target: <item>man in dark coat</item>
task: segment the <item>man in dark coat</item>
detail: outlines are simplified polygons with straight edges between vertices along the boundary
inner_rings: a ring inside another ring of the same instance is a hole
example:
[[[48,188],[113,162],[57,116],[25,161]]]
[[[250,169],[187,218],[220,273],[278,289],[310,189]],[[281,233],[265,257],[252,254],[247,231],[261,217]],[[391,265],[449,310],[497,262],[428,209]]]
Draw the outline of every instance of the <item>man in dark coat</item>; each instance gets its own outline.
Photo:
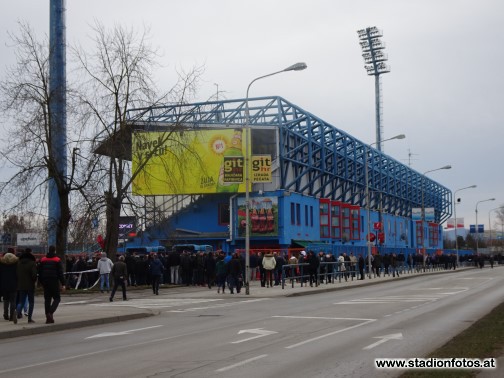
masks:
[[[36,260],[32,253],[30,248],[26,248],[19,258],[17,269],[18,287],[19,301],[17,305],[17,315],[19,319],[22,318],[22,309],[27,297],[29,302],[28,313],[28,323],[34,323],[32,318],[34,307],[34,300],[35,286],[37,279],[37,273]]]
[[[165,269],[163,264],[162,263],[157,254],[154,254],[151,262],[149,268],[151,277],[153,294],[158,295],[159,295],[159,287],[162,275],[163,275]]]
[[[363,254],[360,254],[358,260],[358,265],[360,277],[360,280],[364,280],[364,273],[365,261],[362,255]]]
[[[17,323],[16,305],[17,283],[17,270],[18,258],[12,253],[8,251],[0,260],[0,273],[2,293],[4,304],[4,319]]]
[[[181,256],[180,251],[176,250],[175,250],[168,255],[168,265],[170,268],[170,279],[171,284],[178,285],[181,281],[179,275],[180,268],[181,262]]]
[[[240,293],[241,287],[239,280],[242,270],[241,262],[239,257],[236,252],[231,259],[228,264],[228,277],[230,292],[232,294],[234,294],[234,288],[236,287],[238,293]]]
[[[216,275],[216,261],[212,252],[210,252],[206,255],[205,262],[205,273],[208,286],[209,289],[211,289],[213,284],[214,284]]]
[[[41,259],[39,267],[39,278],[44,290],[44,302],[46,318],[46,324],[54,323],[54,314],[61,300],[60,291],[60,284],[62,290],[65,291],[65,283],[62,265],[60,258],[56,256],[56,250],[55,246],[51,245],[46,256]]]
[[[313,251],[310,250],[308,253],[308,257],[309,269],[309,278],[310,286],[314,286],[313,285],[314,282],[317,287],[318,285],[317,273],[320,265],[320,261]]]
[[[114,264],[112,268],[111,275],[114,280],[114,285],[109,299],[111,303],[112,302],[116,291],[119,285],[122,289],[123,300],[125,301],[127,300],[126,293],[126,284],[128,275],[127,266],[124,261],[125,260],[124,256],[120,255],[118,260]]]

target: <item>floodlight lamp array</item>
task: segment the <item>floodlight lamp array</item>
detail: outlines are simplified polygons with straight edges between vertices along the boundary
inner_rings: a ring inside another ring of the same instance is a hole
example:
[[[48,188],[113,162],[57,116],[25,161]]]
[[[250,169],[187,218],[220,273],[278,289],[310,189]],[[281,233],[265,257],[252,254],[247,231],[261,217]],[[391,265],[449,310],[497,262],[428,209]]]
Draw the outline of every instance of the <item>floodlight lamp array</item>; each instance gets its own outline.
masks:
[[[389,72],[391,68],[384,63],[388,60],[388,56],[382,52],[385,47],[385,43],[378,39],[384,35],[377,27],[368,27],[370,28],[362,29],[357,31],[359,37],[362,50],[365,63],[365,68],[368,75],[378,75]]]
[[[368,65],[364,66],[369,76],[370,75],[377,75],[390,72],[390,67],[383,62],[377,62],[376,64]]]
[[[370,27],[365,29],[358,30],[357,32],[360,39],[366,39],[369,37],[373,38],[377,37],[381,37],[383,36],[382,31],[380,31],[375,25],[374,27]]]
[[[385,54],[384,54],[382,50],[378,50],[373,54],[370,52],[366,52],[362,54],[366,64],[371,64],[374,62],[378,62],[387,61],[389,57]]]

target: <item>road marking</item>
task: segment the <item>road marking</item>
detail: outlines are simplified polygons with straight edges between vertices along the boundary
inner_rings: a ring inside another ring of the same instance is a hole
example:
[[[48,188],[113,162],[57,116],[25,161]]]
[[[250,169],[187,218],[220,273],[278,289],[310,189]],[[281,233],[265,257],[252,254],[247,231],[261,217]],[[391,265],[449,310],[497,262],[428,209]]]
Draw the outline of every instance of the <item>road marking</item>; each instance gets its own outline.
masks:
[[[154,298],[150,299],[131,299],[127,301],[121,301],[105,303],[92,304],[93,306],[106,307],[131,307],[143,309],[176,307],[201,303],[218,302],[224,301],[221,299],[171,299]]]
[[[202,307],[196,307],[183,309],[171,310],[165,311],[168,312],[180,313],[189,312],[210,309],[228,307],[234,306],[238,304],[244,304],[263,301],[266,300],[270,300],[270,298],[258,298],[260,299],[241,300],[243,301],[225,303]]]
[[[336,305],[361,304],[381,304],[404,303],[427,302],[435,301],[445,297],[447,295],[457,294],[458,292],[453,293],[437,293],[430,295],[408,295],[390,296],[386,296],[371,298],[362,298],[354,299],[349,301],[345,301],[334,303]]]
[[[404,339],[402,333],[395,333],[397,334],[391,334],[382,336],[372,337],[375,338],[381,339],[380,340],[363,348],[363,350],[369,350],[386,342],[390,340],[400,340]]]
[[[289,349],[295,348],[315,341],[317,341],[327,337],[353,329],[359,327],[366,325],[375,321],[377,320],[375,319],[359,319],[345,318],[341,318],[339,319],[345,320],[365,320],[364,322],[348,327],[332,332],[316,337],[288,346],[284,348]],[[339,318],[331,318],[333,319],[337,319]]]
[[[105,355],[108,352],[139,348],[140,347],[157,343],[163,343],[167,341],[170,341],[197,335],[202,331],[198,330],[177,335],[149,340],[136,343],[129,343],[125,345],[120,345],[92,351],[87,353],[83,353],[52,360],[48,360],[41,362],[28,365],[18,366],[11,368],[0,370],[0,375],[7,373],[24,370],[57,363],[62,362],[81,359],[85,357]],[[220,327],[219,329],[223,330],[227,329],[227,327]]]
[[[62,305],[68,305],[81,304],[85,304],[91,302],[87,300],[80,300],[82,301],[77,301],[71,302],[59,303]]]
[[[106,332],[87,337],[85,339],[99,338],[104,337],[127,335],[131,334],[131,333],[155,328],[162,327],[162,325],[155,325],[157,326],[152,326],[143,328],[130,330],[118,332]]]
[[[348,318],[328,317],[318,317],[298,316],[271,316],[274,318],[284,318],[303,319],[311,319],[330,320],[352,320],[367,321],[371,320],[373,321],[377,319],[357,318]]]
[[[232,365],[227,366],[223,368],[216,370],[216,372],[220,372],[219,373],[227,371],[232,369],[246,364],[263,358],[268,356],[267,354],[263,354],[237,363]]]
[[[238,334],[249,333],[256,334],[256,336],[251,337],[237,341],[231,342],[232,344],[236,344],[248,341],[262,337],[278,333],[275,331],[271,331],[265,330],[261,328],[256,328],[258,329],[239,330]]]

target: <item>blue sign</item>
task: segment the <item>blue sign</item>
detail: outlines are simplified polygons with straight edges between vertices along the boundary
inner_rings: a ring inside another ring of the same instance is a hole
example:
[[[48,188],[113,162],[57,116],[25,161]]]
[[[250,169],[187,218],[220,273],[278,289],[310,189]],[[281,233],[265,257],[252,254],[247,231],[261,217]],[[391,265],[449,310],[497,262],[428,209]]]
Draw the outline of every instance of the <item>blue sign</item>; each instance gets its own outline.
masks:
[[[484,233],[484,225],[482,224],[478,224],[477,232],[476,229],[476,225],[470,225],[470,233]]]

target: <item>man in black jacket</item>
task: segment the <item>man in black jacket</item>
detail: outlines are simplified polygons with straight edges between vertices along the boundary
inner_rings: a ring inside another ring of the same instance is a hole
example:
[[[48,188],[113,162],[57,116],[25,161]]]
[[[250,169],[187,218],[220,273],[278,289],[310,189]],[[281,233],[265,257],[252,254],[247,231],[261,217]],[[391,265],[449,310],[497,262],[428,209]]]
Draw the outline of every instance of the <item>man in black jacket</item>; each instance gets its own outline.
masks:
[[[39,267],[39,278],[44,290],[44,302],[46,318],[46,324],[54,323],[54,318],[53,316],[61,300],[60,291],[60,284],[62,290],[65,291],[65,283],[62,265],[60,258],[56,256],[56,250],[55,246],[51,245],[46,256],[41,259]]]
[[[17,282],[17,269],[18,259],[14,254],[12,249],[8,249],[10,251],[0,258],[0,277],[2,292],[0,293],[3,297],[4,301],[4,319],[17,323],[16,304]]]
[[[27,298],[29,303],[28,312],[28,323],[34,323],[32,316],[34,308],[34,300],[35,286],[37,278],[37,270],[35,258],[31,252],[31,248],[26,248],[19,258],[17,270],[19,301],[17,305],[17,314],[18,318],[22,318],[22,308]]]
[[[114,264],[111,271],[111,275],[114,280],[114,284],[112,292],[109,299],[111,303],[112,302],[116,291],[119,285],[121,286],[123,299],[125,301],[127,300],[126,293],[126,284],[128,275],[127,266],[124,261],[125,260],[124,256],[120,255],[118,260]]]

